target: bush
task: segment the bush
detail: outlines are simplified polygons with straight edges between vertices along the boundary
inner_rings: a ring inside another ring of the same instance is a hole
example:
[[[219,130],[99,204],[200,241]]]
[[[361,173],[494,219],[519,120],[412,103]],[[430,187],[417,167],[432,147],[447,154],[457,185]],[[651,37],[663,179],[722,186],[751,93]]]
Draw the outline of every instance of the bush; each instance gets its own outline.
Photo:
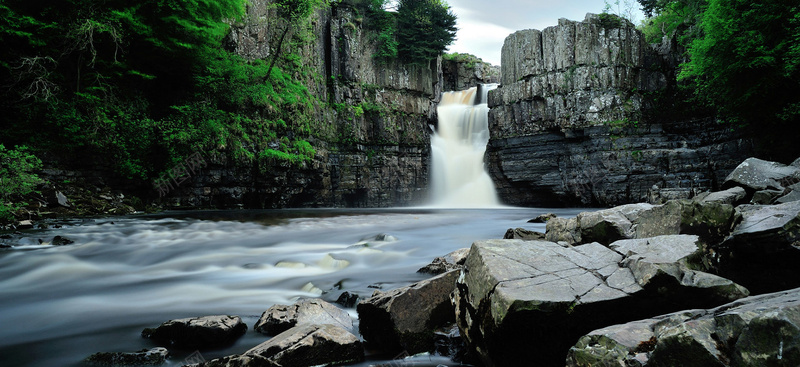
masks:
[[[13,214],[27,203],[19,202],[24,196],[34,192],[37,185],[43,181],[34,173],[42,168],[42,161],[28,152],[28,148],[24,146],[18,146],[13,149],[8,149],[2,144],[0,144],[0,220],[9,220],[13,219]]]

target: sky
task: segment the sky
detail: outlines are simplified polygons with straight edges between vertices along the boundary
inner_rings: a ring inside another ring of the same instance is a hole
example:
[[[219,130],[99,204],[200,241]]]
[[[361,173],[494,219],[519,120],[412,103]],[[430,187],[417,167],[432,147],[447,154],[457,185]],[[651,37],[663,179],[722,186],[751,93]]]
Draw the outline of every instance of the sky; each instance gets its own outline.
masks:
[[[587,12],[598,13],[602,12],[606,4],[605,0],[495,0],[491,1],[481,0],[447,0],[453,11],[457,15],[459,28],[456,41],[449,47],[448,52],[470,53],[479,57],[485,61],[495,65],[500,65],[500,56],[503,43],[506,37],[518,30],[529,29],[537,29],[541,30],[547,27],[557,25],[559,18],[566,18],[570,20],[583,21]],[[636,24],[643,19],[637,2],[630,0],[620,1],[622,7],[627,3],[635,10],[634,19]],[[609,3],[614,4],[614,0]]]

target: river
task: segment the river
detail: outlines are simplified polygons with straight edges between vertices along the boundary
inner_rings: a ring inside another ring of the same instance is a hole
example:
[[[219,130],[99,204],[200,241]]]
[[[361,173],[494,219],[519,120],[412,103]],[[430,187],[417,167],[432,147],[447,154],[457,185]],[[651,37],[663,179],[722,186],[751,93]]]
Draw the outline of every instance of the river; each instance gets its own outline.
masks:
[[[526,224],[527,220],[548,211],[563,216],[574,216],[578,209],[507,209],[440,210],[436,209],[219,211],[169,212],[163,214],[52,222],[62,227],[30,231],[1,240],[14,246],[0,251],[0,359],[2,366],[80,366],[83,359],[96,352],[119,351],[131,352],[158,345],[139,336],[142,329],[176,318],[219,314],[240,315],[249,328],[247,334],[227,349],[199,351],[206,360],[226,355],[240,353],[269,338],[251,330],[261,313],[274,304],[290,304],[301,297],[320,297],[333,303],[344,290],[367,297],[377,288],[388,290],[427,278],[415,272],[434,258],[470,245],[474,240],[501,238],[507,229],[515,226],[544,232],[544,224]],[[441,356],[415,357],[414,366],[458,365]],[[171,350],[172,356],[166,366],[181,366],[191,350]],[[369,355],[363,366],[389,362],[392,356]],[[58,234],[75,242],[65,246],[53,246],[48,243]],[[396,238],[396,242],[369,240],[382,233]],[[355,309],[347,309],[356,318]]]

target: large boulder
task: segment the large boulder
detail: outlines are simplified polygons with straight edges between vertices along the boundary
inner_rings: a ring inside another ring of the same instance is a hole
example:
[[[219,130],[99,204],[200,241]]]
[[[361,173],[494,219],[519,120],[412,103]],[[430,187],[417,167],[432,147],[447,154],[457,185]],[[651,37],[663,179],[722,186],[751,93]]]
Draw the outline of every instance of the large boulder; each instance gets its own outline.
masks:
[[[456,281],[460,274],[460,270],[453,270],[430,279],[424,280],[405,287],[377,294],[370,298],[359,303],[357,309],[360,321],[359,329],[369,347],[392,352],[405,351],[412,354],[434,350],[434,329],[454,322],[454,311],[449,297],[455,288]]]
[[[253,358],[261,357],[283,367],[304,366],[338,365],[360,361],[364,359],[364,349],[362,343],[356,336],[339,326],[327,324],[323,325],[316,325],[304,324],[290,329],[247,351],[243,355]]]
[[[747,290],[730,281],[695,269],[703,267],[694,260],[702,251],[698,236],[679,235],[637,240],[625,240],[613,243],[608,247],[595,243],[572,247],[565,247],[555,243],[543,241],[501,240],[479,241],[473,244],[454,296],[457,309],[457,321],[463,335],[487,366],[525,365],[535,361],[542,366],[563,365],[567,350],[582,335],[597,328],[692,307],[711,307],[748,295]]]
[[[184,365],[184,367],[284,367],[266,358],[256,355],[233,355],[215,359],[201,363]]]
[[[719,245],[713,248],[718,257],[720,273],[737,281],[758,293],[771,292],[800,286],[800,276],[795,269],[800,260],[800,200],[777,205],[744,205],[737,207],[736,211],[740,221],[733,230],[731,236]]]
[[[179,348],[190,349],[212,348],[226,346],[232,343],[244,334],[247,328],[239,316],[216,315],[172,320],[166,322],[155,328],[147,328],[142,331],[142,336]]]
[[[800,179],[800,168],[793,166],[787,166],[779,163],[767,161],[755,158],[749,158],[738,166],[728,175],[723,184],[723,188],[728,188],[736,186],[740,186],[746,189],[751,195],[757,191],[768,190],[776,190],[783,191],[785,186],[797,183]]]
[[[130,352],[102,352],[93,354],[86,359],[86,363],[93,366],[158,366],[164,364],[170,352],[165,348],[161,347],[157,347],[149,350],[145,349],[138,352],[128,353]]]
[[[545,240],[546,236],[544,233],[529,230],[522,228],[509,228],[504,235],[503,239],[510,239],[533,240]]]
[[[737,205],[743,203],[747,195],[746,189],[736,186],[723,191],[709,193],[703,196],[700,201],[705,202],[714,202],[722,204],[726,204]]]
[[[274,305],[264,312],[254,326],[254,330],[267,335],[276,335],[298,325],[309,324],[331,324],[340,326],[348,330],[353,330],[353,323],[351,318],[347,312],[329,303],[319,299],[305,299],[299,301],[292,305]]]
[[[648,204],[629,204],[609,209],[592,212],[585,212],[578,214],[577,219],[581,234],[581,239],[583,243],[596,242],[607,244],[617,240],[631,238],[634,236],[633,224],[637,219],[640,213],[652,210],[655,206]]]
[[[574,367],[606,366],[800,366],[800,288],[777,293],[745,298],[710,310],[691,310],[599,329],[585,335],[568,351],[567,366]]]

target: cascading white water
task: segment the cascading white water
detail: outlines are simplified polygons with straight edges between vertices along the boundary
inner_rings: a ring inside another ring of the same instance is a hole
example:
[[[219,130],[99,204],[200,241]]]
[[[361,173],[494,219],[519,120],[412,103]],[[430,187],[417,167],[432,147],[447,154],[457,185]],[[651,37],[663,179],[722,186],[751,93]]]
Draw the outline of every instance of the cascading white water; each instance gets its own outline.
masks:
[[[482,85],[465,91],[443,93],[441,102],[437,108],[438,116],[438,126],[431,139],[432,160],[431,169],[431,201],[435,207],[470,208],[495,207],[499,205],[494,185],[484,166],[484,155],[489,138],[487,94],[489,90],[494,89],[497,85]]]

